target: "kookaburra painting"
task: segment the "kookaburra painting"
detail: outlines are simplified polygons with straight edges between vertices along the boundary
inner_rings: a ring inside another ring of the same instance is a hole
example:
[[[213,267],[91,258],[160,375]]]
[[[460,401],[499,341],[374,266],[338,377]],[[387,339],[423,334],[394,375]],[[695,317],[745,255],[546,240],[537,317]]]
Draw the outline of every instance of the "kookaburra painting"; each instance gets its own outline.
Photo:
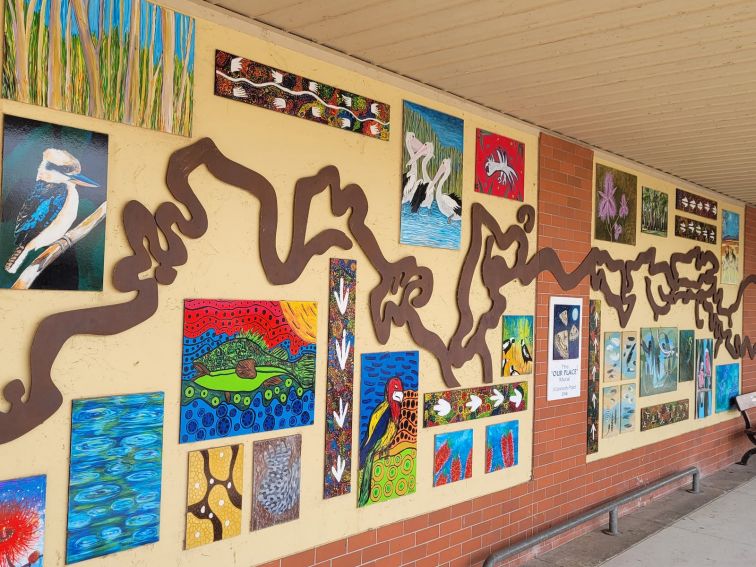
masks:
[[[2,193],[2,222],[0,226],[0,287],[21,289],[38,288],[65,290],[101,290],[103,277],[104,225],[107,182],[107,156],[108,140],[106,135],[7,115],[4,122]]]

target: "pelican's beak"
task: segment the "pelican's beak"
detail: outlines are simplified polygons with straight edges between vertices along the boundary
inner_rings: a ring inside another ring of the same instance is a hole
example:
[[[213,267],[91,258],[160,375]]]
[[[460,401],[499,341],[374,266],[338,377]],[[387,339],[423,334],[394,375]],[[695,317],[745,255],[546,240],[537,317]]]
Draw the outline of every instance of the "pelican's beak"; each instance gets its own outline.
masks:
[[[396,401],[401,403],[403,400],[403,391],[397,391],[392,394],[392,400]]]
[[[81,174],[73,174],[68,177],[74,182],[74,183],[81,186],[90,187],[99,187],[100,185],[93,180]]]

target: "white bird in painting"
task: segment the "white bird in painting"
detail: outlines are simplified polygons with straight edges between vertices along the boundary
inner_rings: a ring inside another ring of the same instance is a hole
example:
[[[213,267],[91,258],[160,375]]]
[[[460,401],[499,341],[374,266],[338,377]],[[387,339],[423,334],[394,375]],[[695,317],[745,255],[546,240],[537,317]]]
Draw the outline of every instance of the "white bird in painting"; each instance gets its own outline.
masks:
[[[457,195],[452,193],[448,194],[444,194],[441,190],[443,182],[436,186],[436,201],[440,212],[447,217],[448,224],[453,220],[461,220],[461,200]],[[443,180],[444,182],[451,172],[451,160],[447,158],[442,161],[440,168],[446,169]]]
[[[493,154],[491,154],[485,164],[486,175],[490,177],[498,173],[499,175],[499,184],[513,186],[518,177],[517,173],[515,171],[508,163],[508,159],[507,154],[500,149],[496,149],[496,155],[498,159],[494,159]]]
[[[416,212],[421,208],[430,209],[436,193],[436,188],[441,189],[446,181],[450,173],[450,167],[444,166],[444,161],[449,162],[449,159],[442,161],[433,179],[425,185],[421,183],[418,188],[412,201],[412,212]]]
[[[403,176],[403,186],[402,203],[410,202],[418,186],[418,170],[417,163],[420,158],[425,156],[426,160],[433,156],[433,143],[422,144],[415,136],[412,132],[408,132],[405,138],[405,146],[410,157],[406,165],[409,169]],[[424,175],[427,175],[427,170],[424,169]],[[425,160],[422,165],[425,169]]]

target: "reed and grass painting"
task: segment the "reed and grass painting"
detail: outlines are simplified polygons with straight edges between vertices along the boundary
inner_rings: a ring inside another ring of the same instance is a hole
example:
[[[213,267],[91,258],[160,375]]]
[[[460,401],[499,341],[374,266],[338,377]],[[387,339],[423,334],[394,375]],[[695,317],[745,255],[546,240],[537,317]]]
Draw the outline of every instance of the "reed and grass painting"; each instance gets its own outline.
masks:
[[[2,85],[2,96],[9,99],[185,136],[191,135],[193,104],[195,19],[143,0],[4,0],[4,51]]]

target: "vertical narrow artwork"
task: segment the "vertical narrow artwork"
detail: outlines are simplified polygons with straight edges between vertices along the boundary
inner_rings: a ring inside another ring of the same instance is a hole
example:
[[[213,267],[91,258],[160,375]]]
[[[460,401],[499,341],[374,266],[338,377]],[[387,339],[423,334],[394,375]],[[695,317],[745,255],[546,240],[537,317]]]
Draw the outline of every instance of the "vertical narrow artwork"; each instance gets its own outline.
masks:
[[[620,389],[621,423],[620,433],[630,432],[635,430],[636,396],[636,384],[623,384]]]
[[[185,550],[237,536],[241,533],[241,515],[243,499],[243,479],[244,445],[233,445],[190,452],[188,456],[188,476],[185,545]]]
[[[419,352],[415,351],[403,352],[389,352],[362,354],[361,361],[360,442],[358,472],[358,503],[359,507],[400,497],[416,491],[416,472]]]
[[[486,452],[485,473],[491,473],[506,468],[510,468],[518,464],[519,444],[519,421],[515,420],[492,425],[486,427]]]
[[[592,299],[589,302],[589,346],[588,350],[587,427],[586,433],[587,437],[587,454],[597,453],[598,448],[599,400],[599,385],[601,373],[601,349],[600,345],[601,329],[601,301]]]
[[[352,436],[355,326],[356,271],[357,265],[355,260],[331,259],[329,274],[328,350],[326,401],[326,423],[323,495],[325,499],[349,493],[351,489]]]
[[[0,564],[4,567],[42,567],[44,558],[45,507],[46,491],[46,476],[40,475],[31,477],[0,481]]]
[[[524,198],[525,143],[477,128],[476,132],[475,183],[475,191],[481,193],[502,197],[522,202]]]
[[[301,473],[301,435],[290,436],[253,442],[253,490],[251,530],[258,530],[291,521],[299,518]]]
[[[711,244],[715,244],[717,239],[717,228],[713,225],[703,222],[675,215],[675,236],[681,237],[692,240]]]
[[[462,208],[463,120],[404,100],[403,132],[405,145],[402,154],[402,188],[400,243],[405,244],[459,250],[461,237]]]
[[[227,98],[303,119],[387,141],[390,133],[390,106],[354,93],[216,49],[215,60],[215,95]]]
[[[722,209],[722,245],[721,256],[722,284],[738,284],[741,278],[740,273],[740,251],[739,246],[740,224],[740,215],[736,212]]]
[[[534,338],[533,337],[534,319],[532,315],[505,315],[502,319],[502,376],[528,375],[533,373]]]
[[[620,379],[622,372],[622,347],[621,343],[622,335],[620,332],[604,332],[604,379],[609,382],[616,381]]]
[[[0,288],[35,289],[102,291],[103,281],[108,152],[108,137],[103,134],[8,115],[4,118],[3,139],[2,195],[0,231]]]
[[[181,443],[310,425],[314,418],[317,312],[317,304],[313,302],[279,301],[238,301],[193,299],[184,301],[183,350],[180,437]]]
[[[644,186],[642,190],[641,221],[641,232],[658,236],[666,237],[668,233],[668,218],[669,214],[668,195],[664,192],[655,190]]]
[[[637,176],[600,164],[596,164],[596,184],[594,224],[595,228],[595,239],[634,245],[636,241],[636,218]]]
[[[717,202],[713,200],[696,195],[679,188],[676,188],[676,209],[683,211],[690,214],[694,214],[709,219],[717,219]]]
[[[634,331],[622,331],[622,363],[621,361],[622,380],[635,380],[637,371],[638,346],[637,333]]]
[[[641,424],[640,431],[645,431],[672,424],[687,420],[690,412],[688,399],[676,400],[678,401],[669,402],[647,407],[641,408],[641,416],[640,420]]]
[[[439,486],[470,478],[472,474],[473,429],[467,429],[459,431],[434,435],[434,448],[433,486]]]
[[[602,437],[607,438],[619,435],[621,424],[621,415],[620,386],[612,386],[604,387],[602,393]]]
[[[737,363],[730,363],[716,366],[716,385],[715,396],[716,402],[715,406],[717,414],[735,408],[735,398],[740,394],[740,365]]]
[[[640,335],[640,396],[648,396],[677,390],[678,343],[677,328],[642,328]]]
[[[195,20],[172,10],[143,0],[103,0],[99,2],[26,0],[5,0],[5,29],[14,31],[5,35],[2,93],[4,98],[108,120],[186,136],[191,136],[193,105]]]
[[[73,401],[72,418],[66,559],[67,564],[107,555],[159,541],[163,431],[163,393],[148,393],[79,400]]]
[[[679,371],[678,382],[691,381],[694,379],[695,370],[695,338],[693,330],[680,330],[679,335]]]
[[[547,399],[551,400],[578,397],[580,393],[580,366],[582,311],[582,298],[558,297],[551,297],[549,305],[549,322]]]
[[[713,365],[713,340],[709,338],[707,339],[696,339],[695,378],[696,409],[695,418],[705,418],[713,413],[712,379]]]

